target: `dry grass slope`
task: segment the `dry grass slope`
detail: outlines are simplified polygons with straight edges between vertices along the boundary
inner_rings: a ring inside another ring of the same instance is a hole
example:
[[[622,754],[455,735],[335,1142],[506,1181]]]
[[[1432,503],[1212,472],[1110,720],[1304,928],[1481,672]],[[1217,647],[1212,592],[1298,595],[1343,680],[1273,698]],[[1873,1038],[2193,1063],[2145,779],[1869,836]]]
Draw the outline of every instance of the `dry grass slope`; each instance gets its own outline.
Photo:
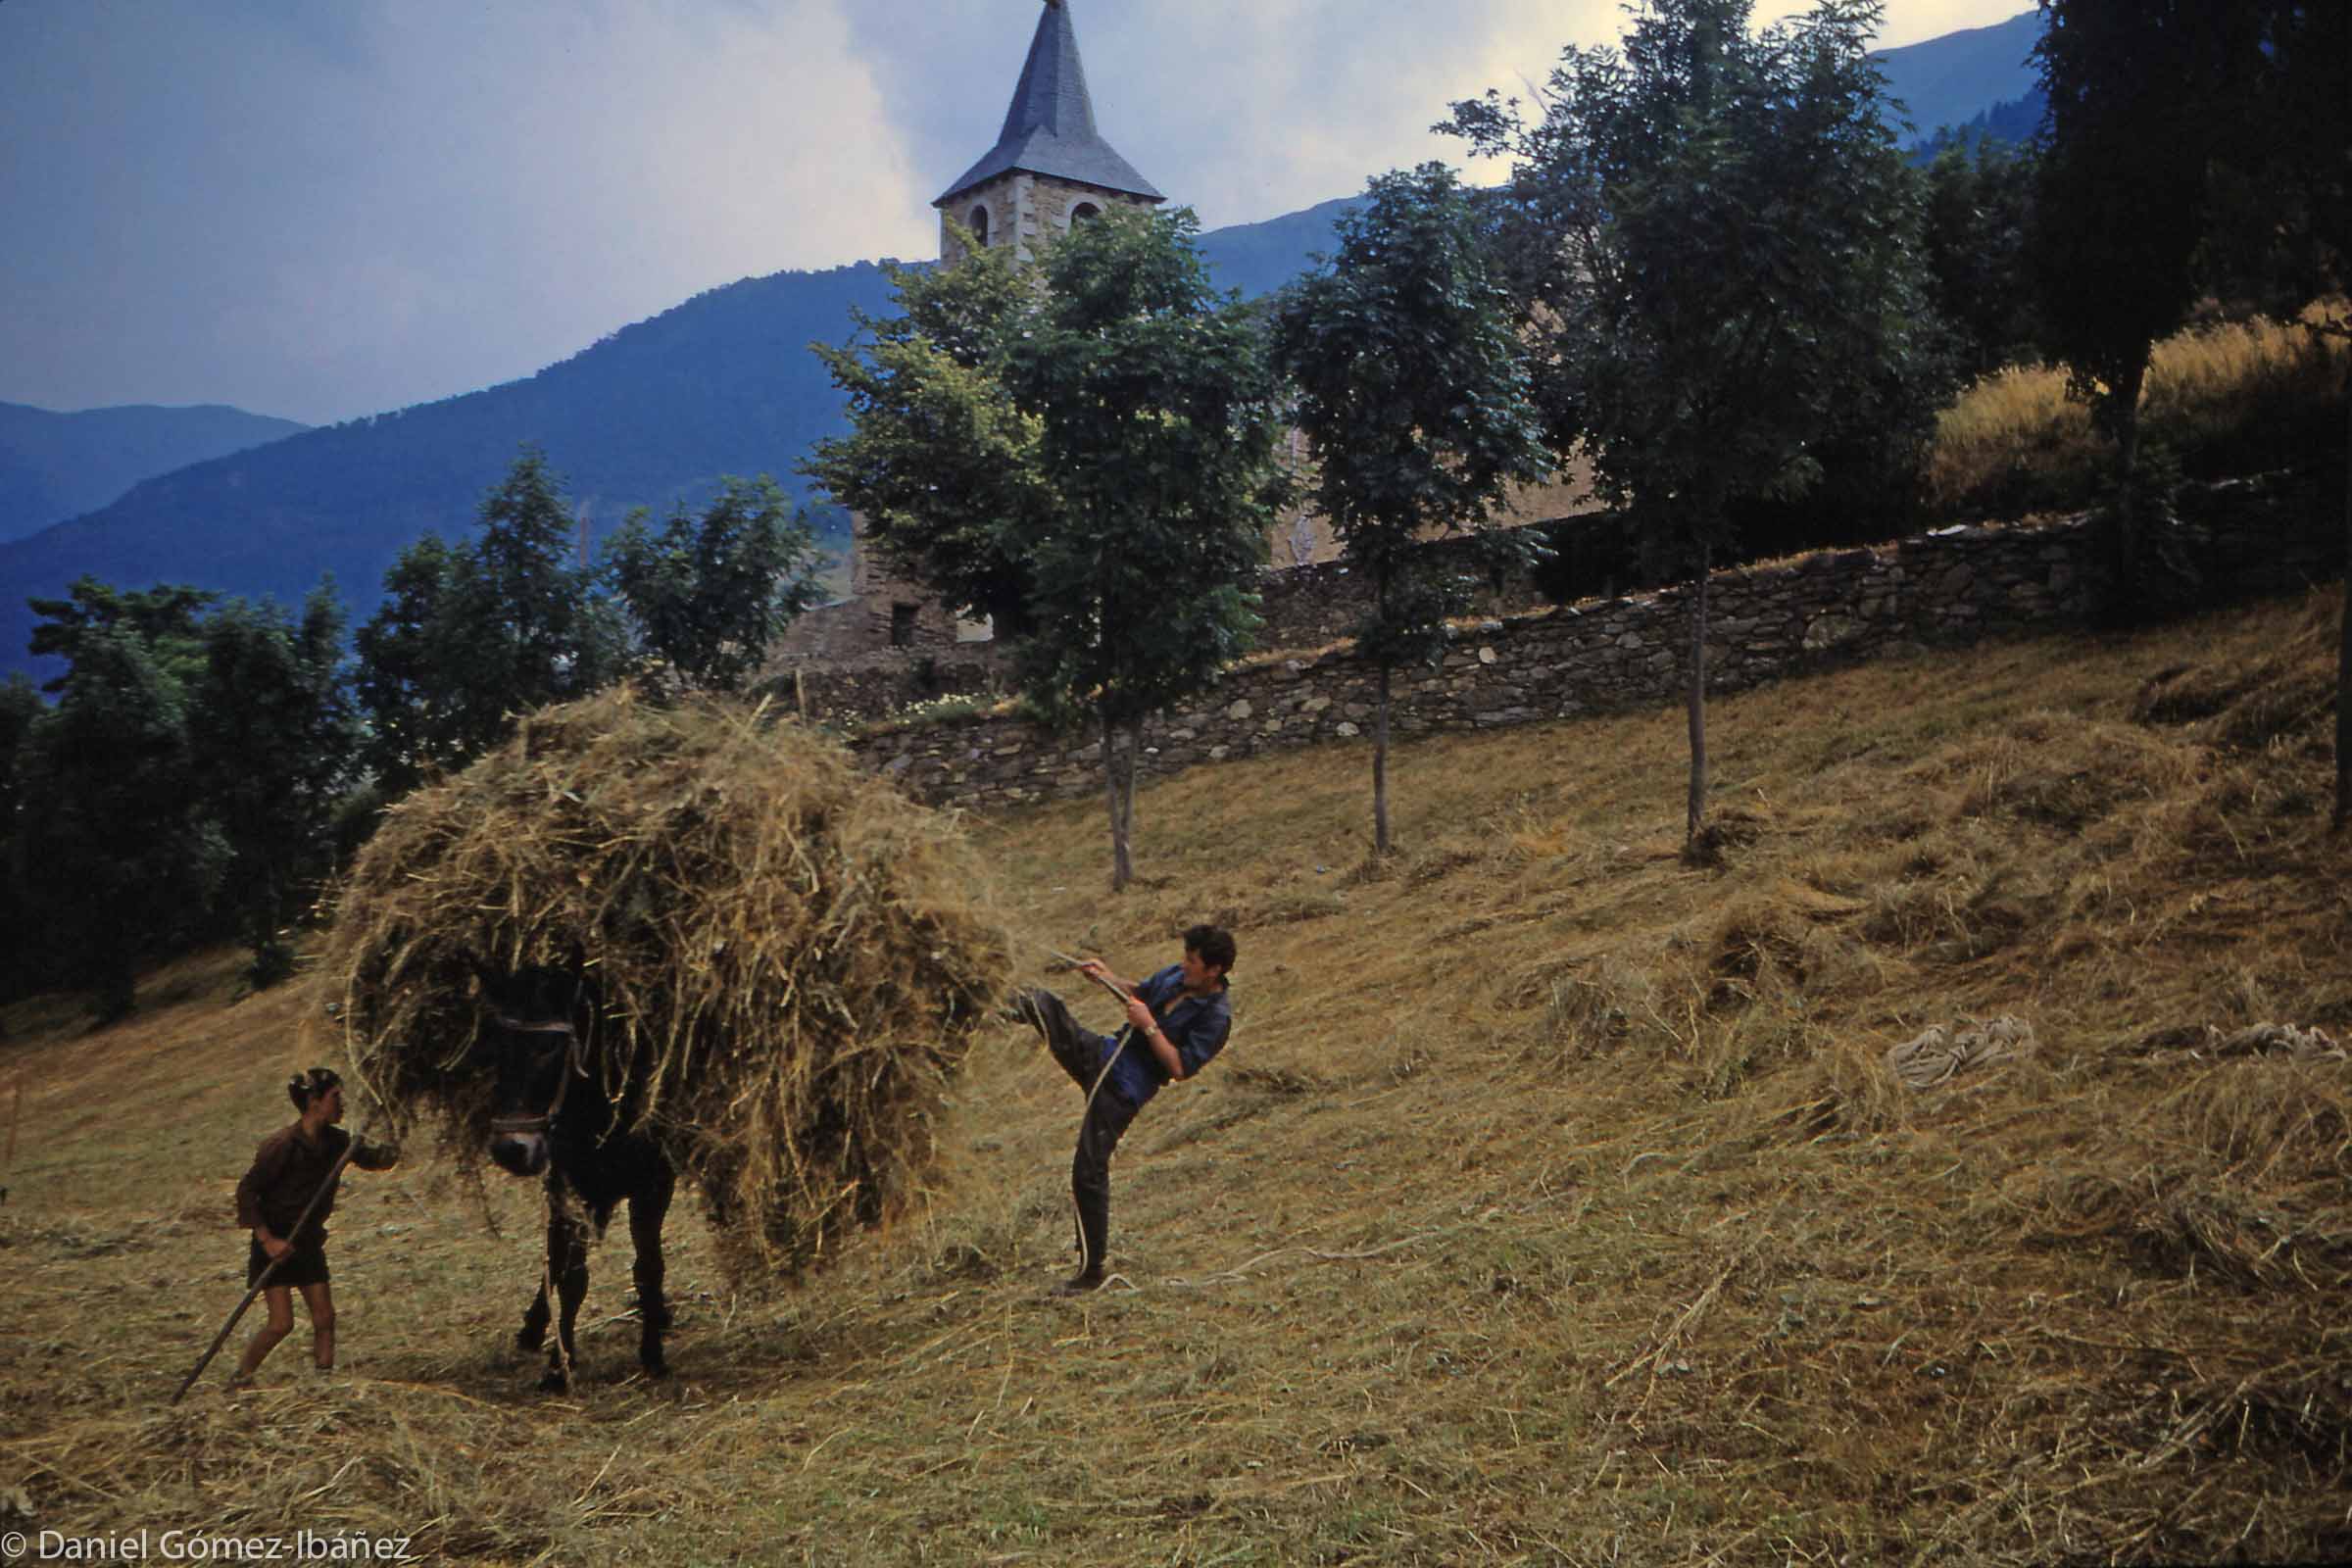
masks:
[[[1203,915],[1239,927],[1236,1040],[1208,1075],[1163,1094],[1132,1131],[1115,1172],[1112,1289],[1077,1304],[1039,1299],[1065,1263],[1070,1087],[1014,1030],[983,1038],[940,1134],[948,1176],[914,1221],[853,1248],[832,1276],[780,1303],[727,1295],[704,1226],[677,1226],[675,1380],[627,1376],[629,1324],[610,1317],[583,1336],[597,1372],[574,1398],[543,1400],[504,1342],[530,1288],[536,1196],[518,1182],[470,1200],[424,1165],[353,1181],[334,1242],[348,1368],[318,1382],[282,1349],[256,1396],[162,1402],[237,1293],[226,1195],[296,1054],[297,990],[224,1006],[233,958],[181,966],[140,1019],[93,1038],[71,1034],[64,1005],[13,1009],[0,1071],[28,1087],[1,1227],[13,1353],[0,1363],[0,1494],[51,1529],[386,1530],[441,1559],[504,1563],[2022,1563],[2341,1559],[2352,1554],[2352,1360],[2339,1301],[2352,1273],[2352,1067],[2322,1041],[2352,1031],[2352,850],[2324,834],[2331,594],[2113,641],[2049,639],[1860,668],[1725,699],[1714,711],[1723,863],[1696,870],[1679,860],[1680,713],[1561,724],[1404,747],[1392,761],[1403,857],[1368,871],[1366,753],[1337,749],[1188,773],[1141,802],[1141,888],[1108,900],[1097,808],[1081,803],[975,825],[1036,973],[1048,944],[1148,963]],[[2002,1015],[2031,1024],[2033,1049],[1912,1091],[1886,1056],[1929,1026]]]

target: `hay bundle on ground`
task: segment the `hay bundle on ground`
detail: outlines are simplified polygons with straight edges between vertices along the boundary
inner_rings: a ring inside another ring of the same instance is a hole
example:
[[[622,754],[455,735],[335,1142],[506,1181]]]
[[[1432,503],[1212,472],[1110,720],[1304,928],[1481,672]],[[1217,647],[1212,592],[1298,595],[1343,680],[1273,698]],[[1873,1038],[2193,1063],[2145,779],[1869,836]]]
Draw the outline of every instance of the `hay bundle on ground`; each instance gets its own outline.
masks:
[[[2352,1091],[2335,1060],[2246,1054],[2198,1072],[2132,1124],[2107,1128],[2099,1144],[2042,1174],[2042,1199],[2056,1237],[2115,1239],[2144,1264],[2167,1274],[2219,1276],[2253,1292],[2319,1291],[2333,1295],[2352,1282],[2352,1205],[2345,1201],[2346,1176],[2352,1173]]]
[[[2132,718],[2149,725],[2188,725],[2216,746],[2238,751],[2258,751],[2277,742],[2323,748],[2335,696],[2341,587],[2314,592],[2287,637],[2252,660],[2227,659],[2170,667],[2147,680],[2132,705]]]
[[[1001,998],[1010,944],[985,905],[979,868],[952,822],[856,770],[846,753],[818,733],[719,703],[661,708],[623,689],[525,718],[511,741],[456,777],[396,805],[339,891],[324,964],[342,998],[350,1056],[363,1087],[397,1132],[421,1112],[464,1162],[484,1145],[490,1108],[489,1064],[469,1053],[480,1018],[474,968],[579,967],[595,1006],[587,1056],[630,1125],[654,1135],[710,1202],[731,1272],[808,1265],[849,1227],[883,1219],[914,1193],[933,1156],[933,1118],[974,1029]]]

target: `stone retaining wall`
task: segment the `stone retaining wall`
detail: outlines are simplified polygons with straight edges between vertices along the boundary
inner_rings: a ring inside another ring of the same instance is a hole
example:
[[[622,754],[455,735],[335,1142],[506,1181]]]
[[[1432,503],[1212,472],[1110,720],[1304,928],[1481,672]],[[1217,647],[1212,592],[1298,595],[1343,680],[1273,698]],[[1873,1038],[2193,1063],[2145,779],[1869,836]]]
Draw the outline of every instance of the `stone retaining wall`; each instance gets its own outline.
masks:
[[[1895,543],[1720,572],[1711,579],[1708,618],[1709,690],[1730,693],[1819,665],[2079,622],[2086,607],[2087,522],[2080,516],[2050,523],[1951,528]],[[1670,705],[1682,699],[1692,589],[1682,588],[1494,618],[1460,627],[1441,667],[1397,670],[1392,692],[1392,731],[1405,737]],[[1369,728],[1378,676],[1344,646],[1311,656],[1257,660],[1235,667],[1200,699],[1156,719],[1147,732],[1146,777],[1277,749],[1353,739]],[[1020,717],[989,716],[859,736],[852,749],[917,798],[984,808],[1100,792],[1100,746],[1091,736],[1058,737]],[[2331,576],[2340,569],[2340,536],[2313,512],[2278,505],[2256,481],[2207,492],[2197,527],[2171,538],[2173,566],[2204,575],[2195,592],[2210,602]]]

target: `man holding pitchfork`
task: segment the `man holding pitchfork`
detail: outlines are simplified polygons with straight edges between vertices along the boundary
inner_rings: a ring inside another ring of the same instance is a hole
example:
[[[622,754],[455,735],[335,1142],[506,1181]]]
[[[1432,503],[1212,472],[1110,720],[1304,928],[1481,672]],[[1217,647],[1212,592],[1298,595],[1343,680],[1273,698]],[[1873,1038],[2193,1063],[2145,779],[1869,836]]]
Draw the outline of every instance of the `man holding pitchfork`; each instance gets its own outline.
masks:
[[[1102,1036],[1080,1027],[1058,996],[1036,987],[1017,992],[1008,1006],[1013,1017],[1038,1029],[1058,1065],[1089,1095],[1071,1167],[1081,1263],[1078,1272],[1054,1291],[1057,1296],[1077,1296],[1100,1288],[1103,1284],[1109,1210],[1109,1162],[1117,1142],[1143,1105],[1168,1081],[1190,1078],[1223,1048],[1231,1028],[1228,974],[1237,954],[1233,936],[1219,927],[1201,924],[1185,931],[1183,958],[1136,984],[1117,977],[1099,957],[1077,960],[1074,967],[1123,1000],[1127,1025],[1115,1036]]]

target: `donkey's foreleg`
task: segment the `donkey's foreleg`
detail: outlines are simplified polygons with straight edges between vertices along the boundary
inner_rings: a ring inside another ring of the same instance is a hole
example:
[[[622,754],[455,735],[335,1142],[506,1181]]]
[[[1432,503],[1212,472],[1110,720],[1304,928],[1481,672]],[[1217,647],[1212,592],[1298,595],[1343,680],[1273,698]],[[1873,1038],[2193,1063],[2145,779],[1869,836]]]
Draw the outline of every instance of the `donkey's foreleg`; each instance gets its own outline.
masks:
[[[561,1266],[564,1239],[559,1227],[564,1224],[562,1213],[564,1195],[550,1174],[547,1189],[550,1216],[547,1237],[547,1263],[532,1300],[525,1312],[515,1339],[516,1349],[527,1353],[542,1348],[551,1315],[548,1283]]]
[[[574,1338],[575,1321],[588,1288],[589,1274],[586,1258],[586,1234],[560,1200],[551,1207],[547,1270],[555,1285],[560,1311],[556,1346],[551,1348],[548,1370],[542,1380],[541,1389],[551,1392],[566,1389],[577,1364]],[[544,1324],[545,1285],[543,1281],[541,1317]]]
[[[515,1337],[516,1349],[526,1352],[536,1351],[543,1347],[551,1314],[544,1275],[541,1283],[523,1317],[521,1325]]]
[[[650,1377],[666,1377],[668,1369],[663,1355],[662,1337],[671,1320],[663,1290],[665,1267],[662,1247],[662,1222],[674,1193],[675,1174],[665,1158],[657,1162],[645,1188],[629,1197],[630,1226],[634,1254],[633,1277],[638,1296],[641,1320],[640,1362]]]

